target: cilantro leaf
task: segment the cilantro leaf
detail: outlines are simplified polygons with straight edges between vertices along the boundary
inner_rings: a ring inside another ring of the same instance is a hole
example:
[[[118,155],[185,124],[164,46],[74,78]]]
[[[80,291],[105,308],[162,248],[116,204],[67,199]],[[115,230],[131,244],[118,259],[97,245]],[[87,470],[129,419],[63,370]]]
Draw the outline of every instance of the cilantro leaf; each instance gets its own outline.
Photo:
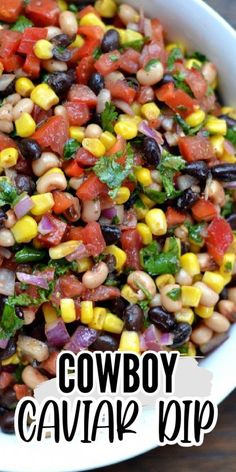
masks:
[[[168,252],[163,252],[159,253],[159,248],[158,244],[155,240],[149,245],[142,249],[141,249],[140,253],[141,263],[143,267],[150,275],[154,276],[168,273],[171,274],[176,274],[179,269],[179,250],[177,240],[173,237],[169,237],[169,248]]]
[[[177,60],[181,60],[183,59],[183,55],[181,49],[179,48],[174,48],[170,53],[168,57],[167,64],[168,70],[171,71],[174,69],[174,65]]]
[[[101,114],[101,119],[102,127],[104,131],[108,131],[112,133],[114,132],[114,130],[113,123],[117,120],[118,116],[118,113],[114,104],[107,102],[106,102],[104,111]]]
[[[75,139],[71,138],[67,140],[64,146],[63,152],[63,156],[65,160],[71,159],[80,146],[80,143]]]
[[[73,4],[69,4],[68,10],[74,12],[72,13],[77,13],[79,9],[80,8],[76,5],[72,3]]]
[[[142,300],[137,302],[140,307],[143,311],[147,311],[149,308],[150,301],[148,300]],[[144,328],[148,328],[149,327],[151,323],[147,320],[149,319],[145,319],[144,322]]]
[[[201,245],[203,242],[202,232],[205,227],[205,223],[201,223],[194,225],[189,222],[186,222],[185,225],[187,228],[190,241],[198,245]]]
[[[10,304],[8,299],[4,306],[2,315],[0,323],[0,339],[4,339],[8,338],[12,336],[23,326],[24,322],[24,320],[20,319],[16,314],[14,306]]]
[[[14,31],[23,32],[24,32],[25,29],[34,26],[33,22],[29,20],[29,19],[22,15],[20,15],[17,20],[11,27],[10,29]]]
[[[59,260],[51,260],[48,265],[48,267],[53,267],[55,270],[55,276],[58,277],[64,275],[70,271],[77,272],[78,267],[76,261],[74,261],[70,262],[63,258]]]
[[[175,173],[185,168],[186,164],[185,160],[180,156],[175,156],[171,154],[166,151],[162,153],[161,161],[157,169],[160,171],[162,181],[166,194],[167,198],[171,199],[175,198],[181,194],[181,191],[178,191],[175,189],[173,181]]]
[[[10,181],[5,177],[1,177],[0,180],[0,206],[2,206],[6,204],[13,204],[14,200],[16,199],[18,195],[16,190]]]
[[[176,114],[175,117],[176,122],[181,126],[183,130],[186,135],[191,135],[189,136],[196,134],[203,126],[204,122],[203,122],[199,125],[193,128],[190,127],[182,117],[178,114]]]
[[[144,66],[145,71],[149,72],[154,66],[160,62],[159,59],[152,59],[146,64],[145,68]]]
[[[198,51],[196,51],[192,53],[188,53],[186,56],[187,58],[194,59],[198,60],[203,63],[207,62],[208,60],[207,56]]]
[[[146,41],[145,42],[145,38],[141,38],[143,39],[139,39],[132,41],[123,43],[122,45],[122,49],[130,48],[134,49],[139,52],[141,51]]]
[[[152,200],[156,203],[158,204],[162,204],[165,202],[167,197],[165,192],[158,191],[153,189],[145,188],[144,186],[143,191],[143,193],[149,197]]]
[[[229,140],[236,148],[236,126],[235,126],[232,128],[228,129],[226,136],[226,139]]]
[[[93,54],[93,58],[96,60],[98,60],[102,54],[102,51],[100,47],[98,47],[94,50]]]
[[[176,301],[180,299],[181,295],[181,288],[179,287],[177,288],[175,288],[171,289],[168,293],[167,291],[167,295],[171,300]]]
[[[185,73],[183,72],[177,72],[177,73],[173,75],[174,80],[176,88],[178,88],[182,90],[192,97],[193,97],[193,95],[192,91],[185,81]]]
[[[233,212],[233,202],[230,198],[221,209],[221,216],[225,218],[226,218],[232,214]]]

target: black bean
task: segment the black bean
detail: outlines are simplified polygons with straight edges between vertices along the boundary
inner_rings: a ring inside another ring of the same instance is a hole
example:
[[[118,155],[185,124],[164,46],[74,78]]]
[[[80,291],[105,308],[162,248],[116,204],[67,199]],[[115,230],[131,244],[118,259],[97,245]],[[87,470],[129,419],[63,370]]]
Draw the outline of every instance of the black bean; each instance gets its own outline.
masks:
[[[14,425],[14,411],[8,411],[2,415],[1,418],[1,423],[0,421],[1,428],[4,433],[11,434],[15,432]]]
[[[143,311],[139,305],[135,304],[127,307],[124,312],[124,320],[125,324],[124,326],[126,330],[131,331],[141,331],[143,327],[144,319],[144,315]]]
[[[101,225],[101,230],[106,243],[108,245],[116,244],[120,239],[121,235],[121,231],[117,226],[113,225],[109,226],[110,225]]]
[[[206,181],[208,177],[210,172],[208,167],[205,161],[197,161],[189,164],[185,167],[184,172],[185,173],[199,179],[199,181]]]
[[[0,405],[0,418],[5,412],[6,414],[6,409]]]
[[[42,150],[40,146],[36,140],[32,139],[25,138],[18,142],[18,147],[22,155],[26,158],[30,159],[35,160],[39,159],[42,153]]]
[[[180,346],[186,342],[189,338],[192,332],[192,327],[188,323],[180,322],[182,323],[178,323],[176,327],[172,332],[173,336],[173,342],[172,347],[176,347]]]
[[[33,180],[30,176],[22,174],[18,174],[15,178],[15,184],[18,194],[20,194],[24,192],[28,193],[30,195],[34,192],[35,188],[35,184]]]
[[[15,354],[16,350],[16,344],[14,338],[10,338],[7,345],[5,349],[0,349],[0,359],[1,361],[9,357],[10,357]]]
[[[0,228],[1,228],[3,227],[6,220],[7,220],[7,216],[5,212],[1,209],[0,210]]]
[[[94,351],[104,351],[102,352],[109,351],[117,351],[118,349],[119,344],[118,339],[109,334],[101,334],[96,340],[90,347],[91,350]]]
[[[65,48],[67,47],[74,41],[75,37],[75,36],[72,37],[62,33],[55,36],[51,39],[52,44],[59,47]]]
[[[220,119],[224,119],[226,122],[229,128],[230,126],[230,128],[236,126],[236,120],[227,115],[223,114],[219,116]]]
[[[197,193],[193,192],[191,188],[189,188],[185,190],[182,195],[181,195],[173,202],[175,207],[179,209],[180,210],[186,210],[190,208],[199,198],[199,196]]]
[[[228,218],[227,216],[227,220],[230,225],[232,230],[236,230],[236,213],[231,214]]]
[[[60,98],[64,98],[67,94],[70,88],[73,83],[73,77],[71,73],[63,72],[56,72],[51,74],[50,74],[47,80],[48,85],[49,85],[53,88],[55,92]]]
[[[52,49],[53,57],[55,59],[59,61],[61,61],[66,62],[70,60],[72,56],[72,50],[65,48],[56,47]]]
[[[111,29],[107,31],[103,37],[102,43],[101,44],[101,48],[103,53],[107,53],[115,50],[119,48],[120,44],[120,39],[119,34],[115,29]]]
[[[2,390],[0,394],[0,405],[5,408],[11,410],[14,408],[15,408],[17,401],[15,392],[12,388],[8,388],[3,390]]]
[[[159,146],[154,138],[145,137],[143,141],[143,156],[147,163],[153,166],[157,166],[159,164],[161,155],[161,151]]]
[[[124,203],[124,208],[126,211],[132,208],[134,205],[138,197],[138,195],[136,191],[133,191],[129,199]]]
[[[100,91],[104,88],[105,84],[105,82],[103,76],[97,72],[94,72],[90,77],[88,83],[88,85],[93,92],[97,95],[98,95]]]
[[[109,305],[109,309],[110,309],[112,313],[116,314],[120,317],[123,318],[123,315],[128,303],[126,300],[121,297],[116,297],[111,300],[110,299],[108,303]]]
[[[156,325],[161,331],[168,332],[172,331],[176,327],[176,323],[174,317],[162,307],[161,306],[157,306],[149,309],[148,313],[148,317],[150,321]]]
[[[15,84],[16,78],[14,78],[10,83],[5,89],[5,90],[0,91],[0,98],[2,99],[14,93],[15,93]]]
[[[131,76],[126,78],[126,82],[128,83],[129,87],[133,88],[137,91],[139,91],[140,87],[140,85],[137,79],[136,78]]]
[[[229,182],[236,180],[236,164],[220,164],[211,168],[211,172],[213,177],[219,180]]]

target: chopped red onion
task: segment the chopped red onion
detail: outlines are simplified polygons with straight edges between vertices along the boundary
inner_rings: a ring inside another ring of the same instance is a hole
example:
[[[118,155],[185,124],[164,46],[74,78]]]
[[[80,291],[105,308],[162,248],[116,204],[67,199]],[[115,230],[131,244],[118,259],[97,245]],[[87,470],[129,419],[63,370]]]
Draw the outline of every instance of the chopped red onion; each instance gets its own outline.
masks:
[[[115,207],[112,207],[102,210],[102,217],[109,219],[112,219],[117,216],[117,212]]]
[[[170,333],[163,333],[160,338],[160,341],[161,345],[168,346],[172,345],[173,343],[173,335]]]
[[[10,259],[12,255],[11,251],[10,251],[6,248],[0,247],[0,256],[1,256],[7,259]]]
[[[82,350],[87,349],[90,345],[94,343],[97,338],[98,334],[98,332],[94,329],[83,326],[79,326],[64,347],[64,349],[77,353],[81,351]]]
[[[78,260],[89,256],[89,254],[87,250],[85,245],[82,242],[81,245],[72,253],[67,256],[66,257],[66,261],[67,259],[70,263],[71,262],[75,260]]]
[[[159,332],[152,323],[144,332],[142,336],[143,336],[143,340],[142,341],[146,347],[146,350],[152,350],[158,352],[163,349],[160,343],[160,337],[161,337]]]
[[[235,155],[235,148],[233,144],[229,141],[225,139],[224,142],[224,144],[223,145],[226,152],[231,155]]]
[[[70,339],[70,337],[67,330],[64,322],[62,318],[58,318],[58,319],[52,322],[45,325],[45,333],[48,341],[51,346],[57,347],[61,347],[65,345]]]
[[[133,116],[135,115],[135,114],[132,109],[128,103],[122,100],[112,100],[112,102],[115,106],[121,110],[126,114]]]
[[[15,287],[15,273],[12,271],[8,269],[0,268],[0,294],[8,296],[14,295]]]
[[[38,230],[40,234],[45,235],[53,231],[54,230],[54,226],[52,225],[51,221],[47,215],[44,215],[41,219],[38,225]]]
[[[4,349],[6,348],[8,344],[9,338],[5,339],[1,339],[0,337],[0,349]],[[1,329],[0,332],[1,334]]]
[[[121,230],[134,229],[136,228],[137,224],[137,217],[135,212],[132,208],[124,213],[124,218],[121,226]]]
[[[150,128],[147,122],[148,121],[143,120],[139,125],[139,127],[138,128],[141,133],[151,138],[155,139],[158,144],[160,145],[164,143],[164,141],[162,135],[156,130],[152,128]]]
[[[152,38],[153,31],[152,28],[151,20],[146,18],[144,18],[144,35],[149,38]]]
[[[27,195],[26,194],[14,207],[14,211],[16,215],[17,218],[19,219],[23,217],[25,215],[33,208],[34,204],[31,198]]]
[[[29,274],[21,272],[16,272],[16,275],[19,281],[25,283],[39,287],[44,289],[48,289],[48,284],[47,280],[43,276],[39,276],[31,274]]]
[[[236,189],[236,181],[231,181],[233,182],[225,182],[223,185],[224,188],[229,189]]]
[[[101,113],[104,111],[106,103],[110,103],[111,99],[111,94],[109,90],[104,88],[99,93],[97,97],[97,102],[96,111],[97,113]]]

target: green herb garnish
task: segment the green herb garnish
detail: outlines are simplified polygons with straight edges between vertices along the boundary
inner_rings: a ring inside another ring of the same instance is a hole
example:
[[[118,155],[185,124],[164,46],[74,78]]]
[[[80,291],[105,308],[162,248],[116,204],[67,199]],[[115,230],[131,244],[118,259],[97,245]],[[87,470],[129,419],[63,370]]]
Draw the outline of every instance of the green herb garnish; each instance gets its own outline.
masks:
[[[111,54],[110,53],[109,58],[112,62],[114,62],[118,61],[119,57],[115,54]]]
[[[146,72],[147,71],[148,72],[160,62],[158,59],[151,59],[146,65],[144,68]]]
[[[122,49],[125,49],[130,48],[134,49],[139,52],[141,51],[146,41],[145,42],[145,38],[141,39],[140,39],[128,42],[122,44]]]
[[[190,59],[195,59],[203,63],[207,62],[208,60],[209,59],[205,55],[198,51],[196,51],[192,53],[189,53],[185,56]]]
[[[236,147],[236,126],[235,126],[232,128],[228,129],[226,136],[226,139],[229,141]]]
[[[68,10],[74,12],[72,13],[77,13],[79,9],[78,6],[72,3],[73,4],[69,4]]]
[[[189,240],[194,243],[198,245],[202,245],[203,241],[202,233],[204,228],[205,228],[205,224],[203,223],[201,223],[194,225],[189,222],[186,222],[185,225],[188,230]]]
[[[181,49],[179,48],[174,48],[170,53],[168,57],[167,64],[167,66],[170,72],[171,71],[174,69],[174,65],[177,60],[181,60],[183,59],[183,55]]]
[[[64,258],[63,258],[59,260],[50,260],[48,267],[53,267],[55,270],[55,276],[58,277],[66,274],[70,271],[77,272],[78,268],[78,265],[76,261],[69,262]]]
[[[10,28],[11,30],[20,32],[24,32],[25,29],[34,26],[33,22],[29,20],[29,19],[22,15],[20,15],[17,20]]]
[[[15,188],[12,184],[8,179],[7,177],[0,177],[0,206],[4,206],[6,204],[12,205],[18,196],[17,192]]]
[[[174,288],[168,292],[167,291],[167,295],[171,300],[176,301],[180,299],[181,297],[181,288]]]
[[[106,102],[104,111],[101,114],[101,119],[102,127],[104,131],[108,131],[112,133],[114,132],[114,128],[113,125],[115,121],[116,121],[118,117],[118,113],[114,104],[107,102]]]
[[[98,60],[101,56],[102,55],[102,51],[100,47],[98,47],[94,50],[93,54],[93,58],[96,60]]]
[[[185,81],[185,73],[183,72],[178,72],[173,75],[173,76],[175,83],[176,88],[178,88],[182,90],[192,97],[193,97],[193,95],[192,91]],[[187,110],[185,109],[187,108],[179,106],[178,109],[183,111]]]
[[[190,127],[182,117],[178,114],[176,114],[175,117],[176,122],[181,126],[183,130],[186,135],[194,135],[202,128],[204,123],[202,123],[199,125],[193,128]]]
[[[221,216],[225,218],[226,218],[232,214],[233,212],[233,202],[234,201],[228,200],[225,204],[223,208],[221,210]]]
[[[71,138],[67,140],[64,146],[63,155],[64,159],[67,160],[73,158],[73,156],[80,147],[80,143],[75,139]]]
[[[184,169],[186,165],[185,160],[180,156],[176,156],[171,154],[166,151],[162,153],[161,161],[157,169],[160,171],[162,181],[166,194],[167,198],[171,199],[175,198],[181,194],[182,192],[175,189],[173,181],[175,173],[179,171]]]
[[[228,261],[228,262],[225,263],[224,268],[226,272],[231,272],[233,268],[233,267],[232,263]]]
[[[149,245],[142,249],[141,248],[140,255],[141,263],[143,267],[150,275],[154,276],[168,273],[173,275],[176,274],[179,269],[179,247],[175,237],[169,237],[169,250],[166,252],[158,252],[160,251],[158,243],[154,241]]]

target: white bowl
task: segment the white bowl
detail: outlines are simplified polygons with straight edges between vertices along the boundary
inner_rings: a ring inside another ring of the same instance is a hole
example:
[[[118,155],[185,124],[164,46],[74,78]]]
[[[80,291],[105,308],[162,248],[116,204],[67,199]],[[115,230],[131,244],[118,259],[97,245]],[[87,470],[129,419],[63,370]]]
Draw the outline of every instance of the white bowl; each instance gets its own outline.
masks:
[[[125,0],[137,8],[143,4],[146,15],[152,17],[160,17],[170,38],[183,40],[193,50],[199,50],[204,53],[215,62],[220,73],[221,92],[226,105],[232,104],[236,106],[235,82],[236,76],[236,57],[234,53],[236,45],[236,32],[214,11],[200,0]],[[32,444],[24,445],[17,442],[15,437],[0,433],[0,471],[5,472],[73,472],[92,469],[127,459],[147,451],[156,446],[153,432],[150,423],[152,416],[152,410],[145,409],[141,423],[141,429],[136,437],[132,436],[127,442],[109,446],[99,441],[82,448],[75,442],[66,445]],[[209,369],[213,374],[213,397],[218,404],[236,387],[236,371],[235,367],[236,355],[236,325],[231,330],[230,338],[224,344],[202,361],[203,366]]]

